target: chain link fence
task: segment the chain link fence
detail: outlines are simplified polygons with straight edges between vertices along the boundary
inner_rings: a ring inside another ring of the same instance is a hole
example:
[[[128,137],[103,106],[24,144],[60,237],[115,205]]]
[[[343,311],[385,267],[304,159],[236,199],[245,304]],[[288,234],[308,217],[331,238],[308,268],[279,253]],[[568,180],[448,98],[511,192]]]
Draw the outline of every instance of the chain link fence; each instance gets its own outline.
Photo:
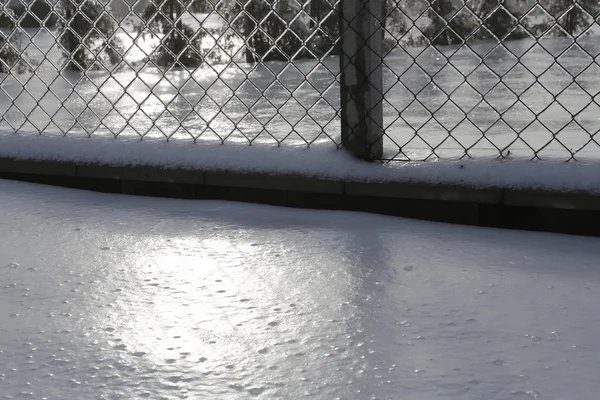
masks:
[[[594,0],[432,0],[278,0],[111,0],[8,0],[3,3],[0,18],[0,134],[28,134],[149,138],[195,142],[227,142],[317,145],[330,142],[339,147],[363,146],[361,157],[385,161],[477,157],[501,157],[554,158],[563,160],[600,158],[598,131],[600,127],[598,43],[600,5]],[[358,97],[352,75],[368,87],[368,101]],[[369,126],[357,127],[366,120]]]

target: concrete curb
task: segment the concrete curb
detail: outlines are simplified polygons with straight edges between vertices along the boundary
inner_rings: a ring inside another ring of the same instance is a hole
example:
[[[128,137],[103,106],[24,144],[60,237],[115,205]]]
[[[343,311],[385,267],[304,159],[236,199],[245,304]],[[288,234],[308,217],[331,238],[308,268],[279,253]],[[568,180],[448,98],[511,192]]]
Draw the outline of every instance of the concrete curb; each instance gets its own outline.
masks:
[[[496,188],[477,188],[455,185],[436,185],[428,183],[405,183],[346,181],[285,174],[244,173],[232,171],[191,170],[138,165],[120,166],[53,161],[0,158],[0,178],[14,179],[104,192],[193,199],[217,199],[243,201],[295,207],[363,211],[436,221],[515,229],[535,230],[600,236],[600,195],[583,192],[560,192],[544,190]]]

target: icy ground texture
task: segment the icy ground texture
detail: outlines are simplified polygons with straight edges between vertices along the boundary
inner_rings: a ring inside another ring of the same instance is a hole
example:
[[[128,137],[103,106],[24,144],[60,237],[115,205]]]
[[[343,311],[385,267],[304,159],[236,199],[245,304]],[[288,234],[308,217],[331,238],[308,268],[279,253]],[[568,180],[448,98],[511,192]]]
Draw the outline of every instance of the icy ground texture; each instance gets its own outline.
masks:
[[[595,400],[600,388],[598,343],[600,288],[600,239],[453,226],[357,213],[297,210],[222,202],[185,201],[118,196],[0,181],[0,321],[0,391],[5,398],[64,399],[180,399],[286,398],[347,399],[564,399]]]
[[[0,76],[0,133],[42,131],[46,134],[143,136],[159,138],[172,137],[203,142],[216,141],[264,142],[290,144],[339,141],[339,62],[337,57],[325,58],[322,63],[307,61],[288,63],[205,65],[195,71],[171,70],[164,74],[155,68],[133,66],[157,45],[138,38],[131,28],[124,25],[118,34],[131,49],[125,55],[126,62],[115,74],[97,71],[85,75],[66,72],[59,74],[61,54],[51,30],[27,30],[21,34],[28,55],[42,62],[35,74]],[[505,43],[506,48],[487,41],[461,47],[397,49],[385,58],[384,77],[385,98],[384,115],[386,157],[417,160],[435,157],[456,159],[466,154],[477,157],[502,155],[566,159],[575,153],[579,159],[600,158],[600,149],[594,135],[600,128],[600,107],[594,99],[600,91],[600,66],[594,61],[600,52],[597,36],[591,35],[574,41],[567,39],[520,40]],[[219,21],[208,18],[203,24],[218,25]]]

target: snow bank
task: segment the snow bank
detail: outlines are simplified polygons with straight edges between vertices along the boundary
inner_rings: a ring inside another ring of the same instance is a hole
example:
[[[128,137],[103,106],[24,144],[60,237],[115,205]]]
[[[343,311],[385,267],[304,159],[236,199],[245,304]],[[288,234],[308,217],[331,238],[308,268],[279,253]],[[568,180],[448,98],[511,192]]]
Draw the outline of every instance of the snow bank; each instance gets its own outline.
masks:
[[[377,163],[371,164],[354,159],[343,150],[337,150],[335,145],[330,143],[319,143],[309,148],[299,145],[276,146],[261,144],[250,145],[238,143],[199,143],[193,144],[189,141],[139,140],[121,138],[117,139],[102,137],[88,138],[14,134],[0,136],[0,157],[24,159],[55,160],[85,163],[103,163],[111,165],[147,165],[172,168],[294,174],[317,177],[350,180],[443,183],[483,187],[525,188],[540,188],[565,191],[581,190],[600,193],[600,164],[596,162],[531,161],[519,159],[498,160],[491,158],[457,161],[398,162],[382,165]]]

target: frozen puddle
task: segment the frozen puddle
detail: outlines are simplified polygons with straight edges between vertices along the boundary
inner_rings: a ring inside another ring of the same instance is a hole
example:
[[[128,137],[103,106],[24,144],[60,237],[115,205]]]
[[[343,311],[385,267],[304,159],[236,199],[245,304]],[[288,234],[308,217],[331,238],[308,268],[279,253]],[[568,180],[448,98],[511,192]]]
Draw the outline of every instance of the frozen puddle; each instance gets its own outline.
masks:
[[[0,180],[0,393],[4,398],[65,399],[232,399],[263,398],[374,399],[596,399],[598,393],[600,305],[600,239],[452,226],[357,213],[298,210],[234,203],[153,199],[90,193]]]

